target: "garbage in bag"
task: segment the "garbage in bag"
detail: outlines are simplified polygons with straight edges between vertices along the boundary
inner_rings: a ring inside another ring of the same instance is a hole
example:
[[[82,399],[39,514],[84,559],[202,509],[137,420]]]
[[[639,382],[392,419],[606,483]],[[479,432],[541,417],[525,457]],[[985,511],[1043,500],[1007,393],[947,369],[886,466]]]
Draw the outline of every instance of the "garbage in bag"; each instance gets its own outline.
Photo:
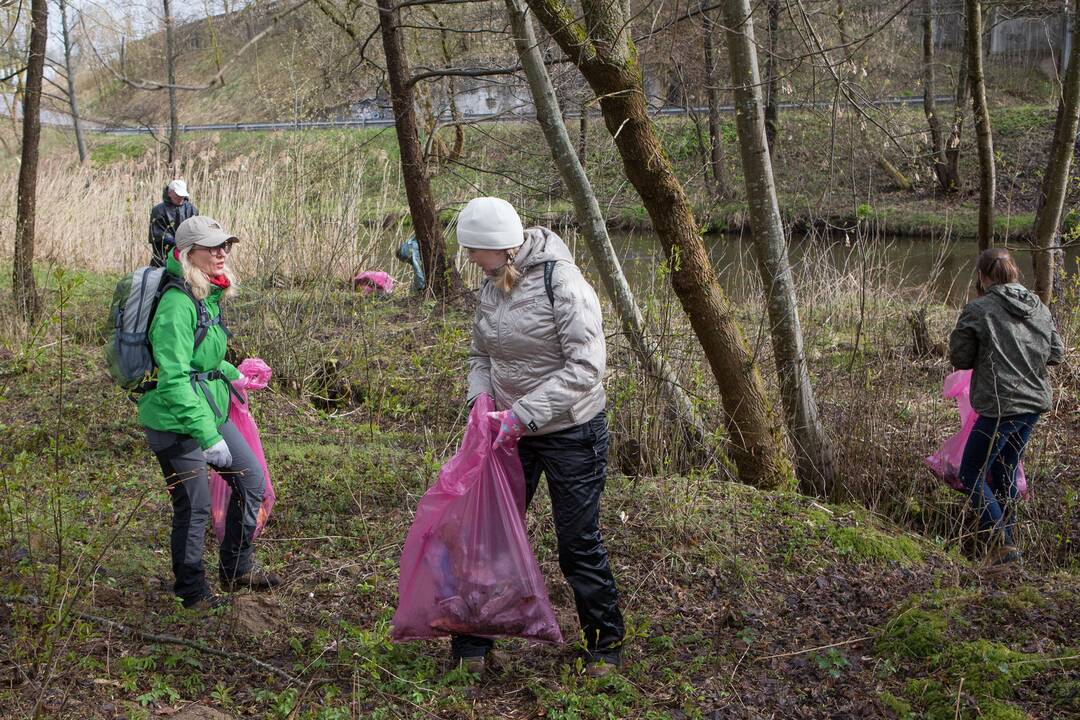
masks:
[[[264,389],[269,383],[272,373],[270,366],[260,358],[245,358],[236,368],[249,380],[246,389],[251,390],[257,390]]]
[[[972,370],[957,370],[946,377],[943,386],[943,397],[956,399],[960,414],[961,425],[959,431],[944,441],[941,447],[924,461],[934,474],[955,490],[967,492],[959,478],[959,470],[966,444],[978,416],[972,407],[970,401],[970,386]],[[1015,480],[1019,495],[1027,495],[1027,483],[1022,461],[1017,467]]]
[[[531,550],[524,524],[524,478],[516,448],[491,448],[495,433],[486,414],[494,410],[492,398],[481,394],[474,403],[460,451],[441,469],[438,481],[421,499],[400,560],[399,603],[392,621],[392,638],[396,641],[436,638],[454,633],[493,637],[513,636],[554,643],[563,641],[537,562]]]
[[[398,259],[405,263],[411,264],[414,274],[414,278],[412,284],[412,289],[417,292],[422,291],[426,288],[426,277],[423,267],[422,258],[418,242],[415,236],[412,236],[400,245],[395,254]]]
[[[244,438],[257,458],[264,473],[265,485],[262,503],[257,514],[256,528],[253,537],[257,537],[266,525],[276,499],[267,466],[258,428],[250,412],[246,390],[240,389],[235,390],[242,397],[242,401],[230,396],[229,418]],[[215,533],[220,543],[224,537],[226,517],[232,489],[226,480],[213,468],[209,468],[209,486],[211,502],[211,514]],[[259,358],[248,358],[237,367],[249,380],[248,388],[252,390],[265,388],[269,381],[271,372],[269,366]]]
[[[387,273],[383,271],[365,271],[357,274],[353,279],[353,289],[362,292],[365,296],[375,293],[381,295],[389,294],[393,291],[395,284],[394,279]]]

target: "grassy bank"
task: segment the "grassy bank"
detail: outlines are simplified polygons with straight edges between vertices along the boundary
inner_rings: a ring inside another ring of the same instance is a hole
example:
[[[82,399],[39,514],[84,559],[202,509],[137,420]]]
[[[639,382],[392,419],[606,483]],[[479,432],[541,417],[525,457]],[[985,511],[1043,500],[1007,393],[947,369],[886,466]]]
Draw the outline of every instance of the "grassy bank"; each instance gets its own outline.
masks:
[[[1060,405],[1042,423],[1027,460],[1035,491],[1021,510],[1027,569],[989,584],[970,560],[970,522],[961,496],[933,481],[920,461],[955,426],[955,415],[938,395],[946,364],[939,358],[913,361],[905,324],[912,293],[874,284],[862,302],[854,276],[800,276],[809,359],[827,427],[837,442],[847,496],[832,504],[791,494],[763,494],[729,481],[720,461],[690,469],[656,409],[655,390],[640,372],[613,326],[610,334],[611,466],[602,519],[628,620],[625,674],[599,681],[582,676],[573,645],[562,648],[505,642],[497,670],[476,685],[460,674],[444,675],[445,643],[391,644],[387,634],[396,596],[398,555],[414,506],[460,438],[468,316],[405,297],[367,301],[325,282],[254,279],[228,311],[237,354],[264,356],[275,369],[275,381],[253,401],[279,502],[258,548],[259,557],[289,580],[271,596],[238,595],[234,609],[208,617],[186,615],[171,598],[167,549],[170,509],[157,466],[142,440],[133,405],[109,384],[100,363],[101,322],[114,275],[42,272],[51,315],[34,334],[6,324],[0,358],[2,423],[0,528],[8,542],[0,584],[1,716],[70,718],[149,717],[212,707],[230,717],[313,718],[612,718],[811,717],[1052,717],[1076,711],[1076,575],[1080,522],[1076,492],[1077,378],[1070,369],[1055,376]],[[667,338],[665,348],[711,426],[719,426],[718,397],[668,290],[660,285],[642,301]],[[542,493],[528,516],[530,533],[563,630],[571,639],[576,625],[572,599],[558,572],[550,513]],[[931,305],[928,316],[936,335],[952,320],[952,309]],[[747,328],[760,328],[761,307],[753,302],[738,308]],[[160,639],[166,634],[230,653],[228,658]],[[285,671],[292,682],[251,662],[251,657]],[[1076,317],[1062,328],[1073,338]]]

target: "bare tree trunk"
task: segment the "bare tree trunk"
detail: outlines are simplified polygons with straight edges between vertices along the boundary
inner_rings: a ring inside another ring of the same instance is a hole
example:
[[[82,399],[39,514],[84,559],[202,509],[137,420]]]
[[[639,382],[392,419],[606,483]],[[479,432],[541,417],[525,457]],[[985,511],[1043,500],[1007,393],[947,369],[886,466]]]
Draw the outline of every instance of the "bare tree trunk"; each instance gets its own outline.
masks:
[[[961,53],[957,74],[957,83],[955,93],[953,120],[951,124],[950,133],[945,150],[945,179],[942,183],[946,194],[955,194],[960,190],[961,184],[959,165],[960,157],[960,148],[963,126],[968,104],[969,91],[967,37],[965,32],[964,47]]]
[[[62,27],[62,37],[64,49],[65,73],[67,77],[68,97],[79,158],[81,164],[85,164],[88,159],[88,155],[83,134],[77,101],[75,69],[72,59],[73,42],[67,15],[67,0],[58,0],[61,15]]]
[[[25,322],[31,323],[35,321],[40,311],[33,272],[36,208],[37,174],[40,134],[40,108],[46,48],[48,36],[47,19],[48,13],[47,0],[32,0],[30,42],[22,109],[23,115],[22,147],[17,190],[17,212],[14,245],[13,270],[13,295],[17,311]]]
[[[830,495],[836,488],[836,469],[833,449],[820,420],[806,362],[793,277],[788,260],[785,234],[780,214],[766,134],[751,13],[749,0],[729,0],[723,5],[730,69],[736,104],[736,121],[754,244],[767,302],[773,350],[789,434],[794,441],[799,482],[803,492]]]
[[[578,128],[578,135],[577,156],[583,168],[587,168],[588,129],[589,123],[588,114],[589,112],[587,100],[583,97],[580,107],[580,112]]]
[[[1035,222],[1033,265],[1035,281],[1035,291],[1045,304],[1050,304],[1053,300],[1056,259],[1061,254],[1060,235],[1060,221],[1068,185],[1078,126],[1080,122],[1080,24],[1074,19],[1072,31],[1072,44],[1056,117],[1055,130],[1044,175]]]
[[[770,151],[774,156],[777,148],[777,133],[779,129],[777,78],[776,65],[777,37],[779,29],[779,21],[781,9],[780,0],[766,0],[766,4],[768,16],[768,27],[766,51],[766,66],[765,70],[766,78],[765,118],[766,136]]]
[[[577,21],[574,10],[559,0],[528,0],[531,9],[568,57],[573,59],[600,100],[602,115],[623,161],[625,173],[641,197],[670,264],[672,284],[708,359],[721,393],[731,445],[730,452],[742,482],[762,488],[788,487],[793,479],[791,467],[783,447],[782,428],[765,391],[764,385],[735,314],[717,281],[716,274],[696,226],[690,203],[659,141],[646,104],[641,70],[629,31],[630,8],[627,1],[583,3],[584,23]]]
[[[392,0],[378,0],[379,24],[385,56],[397,137],[408,201],[414,230],[420,249],[430,289],[436,297],[443,298],[464,291],[459,273],[447,260],[446,249],[441,227],[436,216],[435,206],[418,134],[412,86],[408,82],[409,70],[400,28],[399,11]]]
[[[703,36],[706,90],[709,113],[708,123],[709,135],[709,167],[712,184],[713,193],[716,198],[730,198],[731,194],[724,166],[724,157],[723,140],[721,132],[720,101],[717,55],[714,35],[717,31],[713,17],[714,11],[706,10],[709,0],[701,0],[704,21]]]
[[[935,176],[942,191],[948,192],[945,151],[940,120],[937,115],[936,98],[935,61],[933,39],[933,0],[924,0],[923,27],[923,105],[929,128],[931,140],[932,166]]]
[[[983,57],[981,0],[965,0],[967,20],[967,53],[974,120],[979,158],[980,174],[979,229],[978,247],[980,251],[988,248],[993,244],[994,232],[994,204],[996,192],[996,181],[992,131],[986,94]]]
[[[171,174],[175,177],[178,173],[178,130],[179,126],[178,117],[176,80],[175,65],[176,58],[174,34],[174,21],[171,11],[171,0],[162,0],[164,16],[166,45],[165,58],[169,100],[168,162]]]
[[[684,430],[693,447],[699,447],[705,442],[706,434],[702,423],[673,370],[664,358],[658,345],[646,335],[644,319],[635,301],[617,255],[611,243],[600,207],[584,169],[576,155],[558,105],[556,94],[544,63],[524,0],[505,0],[518,53],[527,77],[539,121],[563,181],[573,201],[576,215],[609,297],[613,303],[632,348],[647,371],[661,382],[662,391],[668,402],[672,416]]]

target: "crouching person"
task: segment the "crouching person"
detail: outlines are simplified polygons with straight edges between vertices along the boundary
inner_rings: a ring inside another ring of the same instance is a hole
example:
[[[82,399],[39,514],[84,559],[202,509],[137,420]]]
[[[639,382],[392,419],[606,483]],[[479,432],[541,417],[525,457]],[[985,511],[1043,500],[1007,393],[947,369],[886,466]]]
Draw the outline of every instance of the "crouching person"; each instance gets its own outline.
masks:
[[[211,504],[208,480],[208,465],[217,470],[233,489],[227,513],[225,534],[220,549],[219,575],[222,589],[229,593],[243,588],[268,589],[281,583],[281,579],[253,563],[252,541],[266,480],[256,457],[228,416],[233,384],[244,388],[246,379],[225,358],[228,334],[221,322],[220,301],[235,292],[233,275],[228,265],[229,252],[238,240],[211,218],[199,215],[181,223],[175,235],[176,247],[166,259],[166,269],[172,279],[160,299],[148,332],[158,376],[156,385],[139,399],[139,419],[165,476],[172,503],[171,559],[175,580],[174,591],[186,608],[211,609],[227,602],[210,590],[205,577],[203,558],[204,542]]]
[[[526,504],[531,502],[543,474],[546,479],[555,521],[560,567],[574,595],[586,651],[585,658],[589,675],[603,675],[620,666],[624,628],[615,582],[601,534],[598,514],[606,476],[608,441],[603,380],[606,364],[606,348],[600,304],[595,292],[583,276],[564,242],[547,228],[523,228],[515,209],[503,199],[484,197],[471,200],[459,214],[456,239],[486,276],[480,290],[469,357],[468,402],[485,392],[494,398],[500,430],[495,444],[517,443],[526,483]],[[466,635],[452,637],[452,657],[473,672],[483,671],[492,640]]]

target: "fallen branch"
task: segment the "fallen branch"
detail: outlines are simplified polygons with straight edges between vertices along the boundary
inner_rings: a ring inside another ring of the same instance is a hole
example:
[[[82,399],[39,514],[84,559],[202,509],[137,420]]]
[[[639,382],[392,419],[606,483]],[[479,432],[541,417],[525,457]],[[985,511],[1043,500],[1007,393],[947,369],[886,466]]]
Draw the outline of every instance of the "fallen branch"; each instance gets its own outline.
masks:
[[[796,656],[813,652],[862,642],[868,640],[873,639],[874,636],[865,636],[857,638],[826,645],[820,646],[792,652],[764,656],[755,658],[753,662],[758,662],[773,659]]]
[[[299,684],[300,680],[283,670],[246,653],[235,653],[211,647],[198,641],[189,640],[172,635],[151,633],[108,618],[72,609],[69,614],[86,621],[97,623],[113,630],[131,635],[150,642],[183,646],[211,655],[231,660],[242,660],[274,674],[291,684]],[[3,600],[35,607],[41,606],[37,597],[20,597],[4,596]]]

